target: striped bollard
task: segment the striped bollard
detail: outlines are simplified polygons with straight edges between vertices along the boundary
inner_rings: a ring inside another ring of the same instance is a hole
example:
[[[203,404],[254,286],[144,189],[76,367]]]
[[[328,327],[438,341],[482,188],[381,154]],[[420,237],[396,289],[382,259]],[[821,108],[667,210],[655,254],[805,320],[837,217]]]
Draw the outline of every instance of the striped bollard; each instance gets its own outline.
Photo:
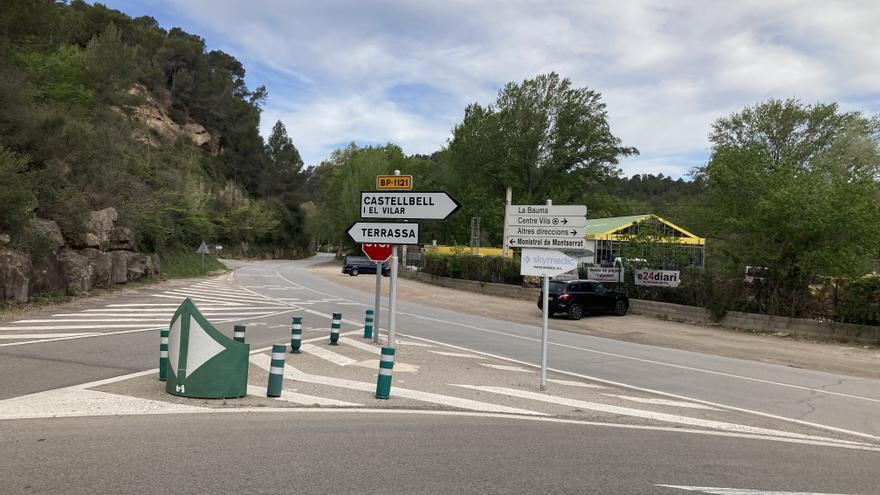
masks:
[[[341,325],[342,313],[333,313],[332,318],[330,338],[330,345],[339,345],[338,342]]]
[[[379,370],[376,393],[376,398],[381,399],[388,399],[390,396],[395,349],[392,347],[382,347],[379,365]]]
[[[159,371],[159,381],[166,381],[167,373],[168,351],[169,329],[160,329],[160,348]]]
[[[234,332],[233,339],[238,342],[245,343],[245,338],[246,326],[242,324],[235,324],[234,327]]]
[[[291,353],[300,353],[301,342],[302,334],[302,317],[296,316],[292,317],[291,338]]]
[[[372,339],[373,330],[374,314],[374,310],[368,308],[366,311],[364,331],[363,338],[366,339]]]
[[[267,397],[280,397],[282,392],[283,372],[285,363],[286,349],[286,345],[282,344],[274,344],[272,348],[271,363],[269,373],[267,392]]]

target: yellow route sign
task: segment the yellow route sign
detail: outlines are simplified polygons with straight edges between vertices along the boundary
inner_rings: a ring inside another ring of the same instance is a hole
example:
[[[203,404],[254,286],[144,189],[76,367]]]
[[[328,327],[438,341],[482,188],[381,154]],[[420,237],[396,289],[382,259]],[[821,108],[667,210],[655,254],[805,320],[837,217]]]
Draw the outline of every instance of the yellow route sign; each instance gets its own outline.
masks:
[[[376,177],[376,190],[411,190],[413,186],[413,179],[411,175],[380,175]]]

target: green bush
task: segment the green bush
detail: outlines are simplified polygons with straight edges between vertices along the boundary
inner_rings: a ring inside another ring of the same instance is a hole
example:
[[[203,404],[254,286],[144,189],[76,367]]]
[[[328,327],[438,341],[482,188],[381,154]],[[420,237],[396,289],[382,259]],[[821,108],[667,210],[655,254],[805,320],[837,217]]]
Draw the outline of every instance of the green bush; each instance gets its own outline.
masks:
[[[838,286],[836,300],[834,306],[834,318],[843,322],[880,325],[880,277],[874,276],[852,280]]]
[[[520,274],[520,263],[518,259],[514,258],[505,259],[500,256],[482,256],[467,254],[425,254],[422,271],[433,275],[492,283],[500,283],[522,285],[523,278]]]
[[[27,160],[12,152],[0,147],[0,230],[5,230],[14,233],[19,233],[32,215],[32,211],[36,203],[36,199],[33,193],[31,181],[26,172],[27,168]]]

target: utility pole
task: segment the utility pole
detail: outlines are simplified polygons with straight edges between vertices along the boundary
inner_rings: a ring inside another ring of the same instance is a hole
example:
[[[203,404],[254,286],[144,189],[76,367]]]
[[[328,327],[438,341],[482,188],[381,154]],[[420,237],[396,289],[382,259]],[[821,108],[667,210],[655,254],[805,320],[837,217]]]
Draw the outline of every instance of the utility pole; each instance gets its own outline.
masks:
[[[512,205],[512,187],[507,187],[506,191],[506,195],[504,217],[504,221],[502,226],[503,238],[503,258],[506,259],[509,255],[509,243],[508,230],[506,224],[509,213],[510,206]]]

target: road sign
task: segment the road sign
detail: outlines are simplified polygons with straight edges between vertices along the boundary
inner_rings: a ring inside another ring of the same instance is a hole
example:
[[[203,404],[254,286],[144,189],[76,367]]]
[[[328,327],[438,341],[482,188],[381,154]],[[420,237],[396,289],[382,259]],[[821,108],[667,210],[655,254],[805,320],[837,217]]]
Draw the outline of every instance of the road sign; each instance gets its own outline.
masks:
[[[528,248],[522,250],[521,265],[521,275],[540,276],[552,277],[564,273],[577,269],[577,260],[566,255],[558,251],[545,249],[532,249]]]
[[[380,175],[376,177],[376,189],[381,191],[388,190],[411,190],[413,186],[413,177],[410,175]]]
[[[587,209],[585,205],[511,205],[509,208],[509,216],[520,215],[547,216],[555,216],[559,217],[566,216],[586,217]]]
[[[458,209],[461,205],[452,196],[445,192],[361,192],[361,218],[412,219],[444,219]]]
[[[536,226],[538,227],[528,226],[527,227],[521,226],[517,227],[511,226],[507,228],[508,236],[514,237],[559,238],[577,238],[585,236],[585,227],[564,227],[562,226],[552,227]]]
[[[546,216],[548,215],[535,216],[519,215],[513,214],[506,217],[506,224],[512,227],[516,226],[539,227],[573,227],[577,228],[586,226],[586,218],[583,216]]]
[[[373,244],[418,244],[419,234],[419,224],[415,223],[371,222],[356,222],[347,230],[347,234],[355,243],[364,244],[368,243]]]
[[[509,246],[515,248],[525,248],[527,247],[549,249],[570,249],[581,250],[588,249],[591,245],[587,240],[581,237],[575,238],[560,238],[554,237],[548,238],[511,236],[509,239]]]
[[[365,255],[371,260],[377,262],[385,262],[392,256],[392,244],[367,244],[362,244],[361,248]]]
[[[203,241],[197,250],[198,255],[199,254],[207,254],[210,252],[208,247],[206,243]]]

